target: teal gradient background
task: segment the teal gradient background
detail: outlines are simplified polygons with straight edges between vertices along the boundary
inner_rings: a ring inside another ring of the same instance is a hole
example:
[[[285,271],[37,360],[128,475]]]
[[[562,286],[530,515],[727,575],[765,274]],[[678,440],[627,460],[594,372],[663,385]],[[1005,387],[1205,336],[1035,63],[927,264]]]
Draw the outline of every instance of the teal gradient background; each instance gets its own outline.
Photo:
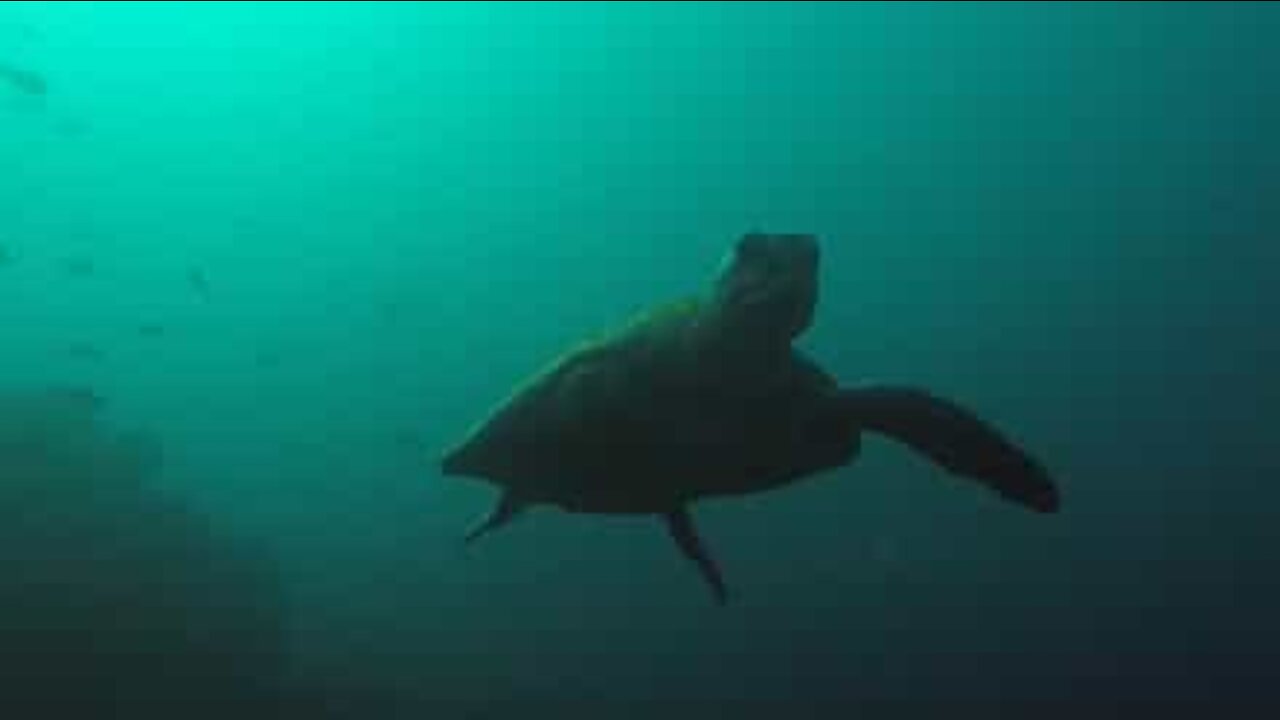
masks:
[[[1279,661],[1276,456],[1280,197],[1280,8],[1264,3],[768,3],[8,2],[0,5],[0,65],[38,71],[49,83],[43,97],[0,82],[0,380],[6,387],[81,382],[107,398],[111,418],[153,429],[165,439],[165,486],[277,558],[289,607],[291,708],[299,717],[444,718],[926,717],[972,711],[1075,717],[1123,708],[1223,707],[1270,700]],[[647,304],[700,289],[736,237],[750,230],[818,233],[824,250],[819,321],[802,343],[842,379],[910,381],[967,403],[1015,434],[1052,468],[1064,490],[1061,516],[1032,516],[944,475],[896,445],[872,440],[857,466],[775,494],[705,504],[696,511],[738,597],[718,610],[654,521],[572,516],[545,510],[464,553],[458,539],[494,495],[484,486],[439,477],[435,459],[512,386],[576,339],[617,323]],[[68,258],[92,258],[93,273],[67,273]],[[196,269],[209,281],[207,297],[188,281]]]

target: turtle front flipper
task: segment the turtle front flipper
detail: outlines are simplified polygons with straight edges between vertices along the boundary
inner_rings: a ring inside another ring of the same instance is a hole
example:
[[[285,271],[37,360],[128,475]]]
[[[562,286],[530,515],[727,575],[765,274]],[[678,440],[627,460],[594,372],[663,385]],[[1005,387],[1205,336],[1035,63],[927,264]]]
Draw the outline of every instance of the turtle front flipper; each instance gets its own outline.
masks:
[[[918,388],[894,386],[872,386],[841,391],[839,397],[840,411],[861,429],[872,430],[905,444],[948,471],[974,480],[991,488],[1008,500],[1042,513],[1056,513],[1060,506],[1059,492],[1048,472],[1026,452],[968,409]]]
[[[528,503],[518,498],[514,493],[507,491],[502,494],[491,511],[468,532],[464,538],[464,545],[469,545],[481,537],[512,522],[528,507]]]
[[[683,507],[665,514],[665,519],[668,530],[672,538],[685,556],[695,564],[700,574],[710,587],[718,605],[726,605],[728,597],[727,589],[717,564],[705,544],[699,536],[692,518],[687,508]]]

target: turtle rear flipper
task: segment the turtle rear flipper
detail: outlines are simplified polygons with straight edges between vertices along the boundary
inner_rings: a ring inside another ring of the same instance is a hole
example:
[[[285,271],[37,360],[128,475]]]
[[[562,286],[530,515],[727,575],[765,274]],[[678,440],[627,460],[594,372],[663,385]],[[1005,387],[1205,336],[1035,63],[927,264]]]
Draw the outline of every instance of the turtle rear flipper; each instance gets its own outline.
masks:
[[[894,386],[871,386],[862,388],[842,390],[839,395],[841,411],[860,428],[875,431],[905,444],[948,471],[974,480],[993,489],[1006,499],[1041,513],[1056,513],[1060,506],[1060,495],[1052,479],[1042,466],[1015,444],[970,410],[918,388]]]
[[[718,605],[726,605],[728,597],[727,589],[722,575],[714,558],[700,537],[688,509],[683,507],[665,514],[665,521],[670,535],[685,556],[693,562],[710,588]]]
[[[487,515],[477,523],[468,531],[463,540],[464,545],[468,545],[491,532],[509,524],[527,509],[528,503],[518,497],[510,491],[505,491],[499,498],[497,502]]]

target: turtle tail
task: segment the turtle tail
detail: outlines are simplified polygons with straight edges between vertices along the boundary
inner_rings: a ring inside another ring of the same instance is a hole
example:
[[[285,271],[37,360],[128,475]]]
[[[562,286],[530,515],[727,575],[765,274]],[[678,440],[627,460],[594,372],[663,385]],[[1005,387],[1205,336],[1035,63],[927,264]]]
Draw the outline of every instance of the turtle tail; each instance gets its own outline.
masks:
[[[855,422],[858,428],[879,433],[906,445],[949,472],[975,481],[993,490],[1005,499],[1040,513],[1057,513],[1060,507],[1060,494],[1053,480],[1041,464],[998,430],[967,408],[918,388],[888,385],[845,389],[840,392],[840,402],[843,412]]]

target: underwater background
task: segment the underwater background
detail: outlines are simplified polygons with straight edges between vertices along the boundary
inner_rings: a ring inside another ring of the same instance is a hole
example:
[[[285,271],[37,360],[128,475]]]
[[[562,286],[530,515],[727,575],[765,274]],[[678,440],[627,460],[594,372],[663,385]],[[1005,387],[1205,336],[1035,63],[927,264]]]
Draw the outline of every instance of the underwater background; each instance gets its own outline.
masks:
[[[1276,452],[1280,198],[1280,7],[1266,3],[761,3],[7,2],[0,6],[0,693],[4,716],[454,718],[932,717],[958,711],[1058,717],[1275,703],[1280,660]],[[515,385],[569,345],[655,302],[702,290],[733,241],[750,231],[816,233],[824,247],[818,320],[800,344],[844,381],[906,381],[962,401],[1012,433],[1051,469],[1063,490],[1062,513],[1036,516],[944,474],[899,446],[870,438],[857,465],[775,493],[704,503],[694,511],[734,590],[733,604],[718,609],[655,521],[538,512],[464,552],[460,536],[494,499],[491,487],[439,476],[438,457]]]

